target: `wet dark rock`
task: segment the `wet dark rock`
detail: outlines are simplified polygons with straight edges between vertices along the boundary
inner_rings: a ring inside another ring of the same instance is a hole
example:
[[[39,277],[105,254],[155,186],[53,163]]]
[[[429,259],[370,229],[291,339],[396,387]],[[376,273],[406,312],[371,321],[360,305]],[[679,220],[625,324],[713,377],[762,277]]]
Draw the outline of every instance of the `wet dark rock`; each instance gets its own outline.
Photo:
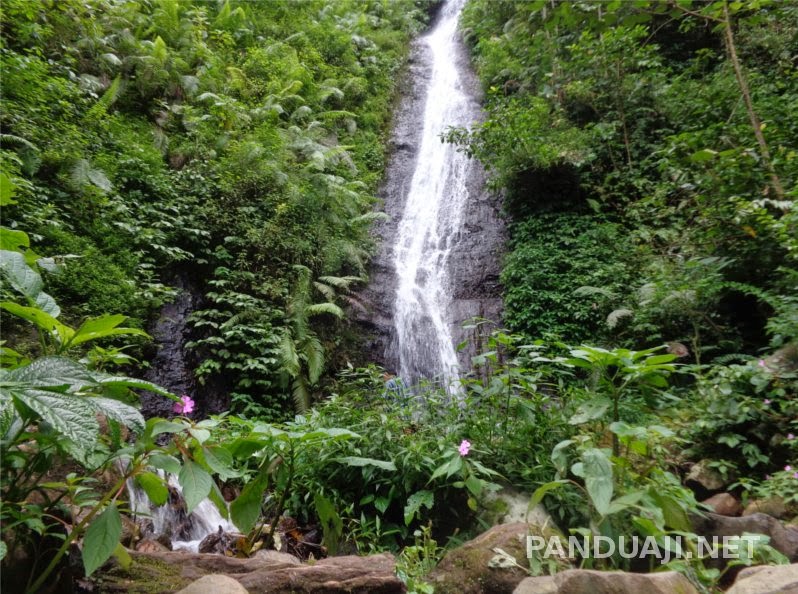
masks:
[[[145,379],[157,384],[178,395],[188,394],[197,404],[191,416],[200,418],[227,410],[229,406],[229,397],[227,391],[210,381],[200,387],[193,372],[198,363],[196,354],[186,349],[186,343],[198,338],[188,320],[192,313],[203,307],[203,295],[196,281],[184,273],[176,273],[166,281],[178,290],[178,294],[173,301],[164,305],[157,320],[153,323],[149,331],[153,338],[156,351],[149,359],[151,363],[145,375]],[[144,392],[141,398],[143,414],[147,417],[170,417],[174,415],[173,408],[174,402],[160,395]]]

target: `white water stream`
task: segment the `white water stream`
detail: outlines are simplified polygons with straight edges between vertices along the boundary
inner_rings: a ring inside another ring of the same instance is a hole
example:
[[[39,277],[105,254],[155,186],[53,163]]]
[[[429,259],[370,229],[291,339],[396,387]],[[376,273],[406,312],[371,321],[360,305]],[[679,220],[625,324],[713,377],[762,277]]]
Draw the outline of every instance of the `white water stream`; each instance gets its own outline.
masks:
[[[464,0],[449,0],[442,8],[437,24],[421,41],[429,46],[432,66],[423,118],[423,132],[404,212],[398,226],[394,263],[398,281],[394,309],[394,322],[397,334],[399,361],[399,375],[407,382],[414,383],[422,378],[433,379],[450,388],[456,385],[459,376],[457,355],[451,329],[450,308],[452,300],[452,290],[448,268],[450,251],[461,226],[469,194],[466,182],[471,165],[469,157],[457,151],[455,145],[441,142],[441,134],[449,127],[467,127],[479,118],[478,107],[470,96],[460,71],[468,65],[459,63],[456,57],[460,54],[458,22]]]

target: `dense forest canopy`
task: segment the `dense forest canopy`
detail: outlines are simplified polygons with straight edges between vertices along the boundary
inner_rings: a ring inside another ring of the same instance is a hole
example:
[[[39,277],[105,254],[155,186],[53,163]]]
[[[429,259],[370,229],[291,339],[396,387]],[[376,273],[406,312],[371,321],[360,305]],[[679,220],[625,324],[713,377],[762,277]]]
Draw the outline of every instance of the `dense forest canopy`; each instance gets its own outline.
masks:
[[[504,320],[470,320],[479,351],[453,391],[427,385],[390,390],[378,365],[358,361],[358,330],[346,324],[347,312],[363,306],[357,292],[368,280],[372,222],[383,217],[376,196],[386,167],[391,119],[413,38],[422,33],[441,3],[431,0],[41,0],[4,0],[0,6],[0,164],[0,308],[4,320],[0,352],[0,514],[3,587],[32,593],[116,583],[137,593],[139,561],[126,552],[158,535],[122,530],[134,507],[125,486],[190,513],[207,499],[241,531],[221,552],[241,559],[281,545],[300,557],[390,551],[397,554],[396,574],[412,593],[462,593],[472,582],[425,577],[447,551],[498,520],[506,493],[522,493],[523,507],[545,506],[546,526],[525,526],[530,533],[652,537],[666,549],[697,554],[668,562],[699,592],[717,592],[731,582],[738,565],[796,562],[798,553],[774,537],[729,566],[696,553],[710,495],[723,495],[736,507],[763,511],[795,525],[798,508],[798,6],[797,2],[705,0],[467,0],[459,25],[484,89],[485,120],[468,129],[448,128],[442,137],[481,162],[510,225],[503,265]],[[182,295],[193,299],[186,348],[197,392],[178,394],[145,378],[159,347],[148,334]],[[655,568],[623,557],[565,559],[515,558],[504,550],[489,563],[527,576],[576,567],[649,571]],[[162,403],[163,417],[141,415],[142,392]],[[229,411],[214,416],[205,395],[221,393]]]

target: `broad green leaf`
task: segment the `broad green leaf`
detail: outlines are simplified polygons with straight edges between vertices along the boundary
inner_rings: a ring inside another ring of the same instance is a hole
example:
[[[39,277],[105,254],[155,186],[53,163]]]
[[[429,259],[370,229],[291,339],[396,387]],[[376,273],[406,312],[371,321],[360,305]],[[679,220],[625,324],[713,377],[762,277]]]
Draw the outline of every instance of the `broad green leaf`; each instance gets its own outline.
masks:
[[[149,338],[148,334],[141,329],[120,327],[118,326],[127,318],[122,315],[105,315],[97,318],[86,320],[74,333],[67,346],[76,346],[85,342],[116,335],[136,335]]]
[[[96,517],[89,527],[84,538],[82,554],[86,576],[89,576],[109,559],[119,543],[122,529],[121,518],[115,503],[111,502],[103,513]]]
[[[158,419],[153,422],[151,429],[151,436],[153,437],[165,433],[172,434],[181,432],[187,428],[188,424],[162,420],[164,419]]]
[[[169,495],[168,489],[163,479],[154,473],[149,472],[145,472],[136,476],[135,481],[145,492],[152,503],[159,506],[167,503]]]
[[[244,487],[240,495],[231,503],[230,508],[231,518],[236,527],[245,534],[251,531],[260,517],[263,498],[263,494],[268,486],[269,481],[268,474],[264,471],[259,474],[255,479],[248,482]]]
[[[333,503],[319,493],[314,494],[314,502],[317,514],[322,524],[324,539],[324,543],[333,555],[337,552],[338,543],[343,531],[343,522]]]
[[[385,470],[392,471],[396,470],[395,464],[389,461],[385,461],[368,458],[348,456],[346,457],[335,458],[334,460],[350,466],[360,467],[365,466],[374,466]]]
[[[404,521],[406,526],[409,526],[410,524],[415,518],[422,506],[432,510],[434,503],[434,496],[433,492],[426,490],[422,490],[415,493],[409,497],[404,508]]]
[[[205,461],[212,471],[218,474],[219,478],[224,481],[240,476],[240,473],[233,469],[233,457],[229,450],[220,446],[209,446],[202,449]]]
[[[126,571],[129,570],[132,564],[132,558],[126,548],[119,542],[114,550],[113,555],[116,559],[122,569]]]
[[[96,407],[99,412],[133,430],[137,434],[143,432],[145,425],[145,421],[139,410],[132,406],[114,399],[98,397],[86,399],[88,402]]]
[[[608,513],[613,494],[613,477],[612,464],[603,451],[595,448],[584,450],[582,457],[586,489],[597,512],[603,517]]]
[[[472,475],[468,477],[465,481],[465,485],[469,492],[473,495],[478,497],[482,493],[483,484],[482,480]]]
[[[47,388],[68,387],[74,391],[90,386],[96,385],[94,379],[89,371],[81,364],[65,357],[52,356],[38,358],[28,365],[10,371],[2,378],[2,382],[16,383],[38,388]]]
[[[59,394],[36,389],[27,389],[12,392],[16,399],[20,401],[36,413],[56,430],[71,440],[79,447],[88,448],[97,441],[99,434],[99,427],[95,414],[95,409],[84,398],[66,394]]]
[[[662,511],[664,521],[667,526],[676,531],[689,532],[692,530],[690,521],[685,511],[674,497],[666,494],[661,494],[652,490],[650,493],[656,503]]]
[[[141,379],[122,376],[113,376],[95,373],[94,376],[98,383],[104,386],[115,388],[119,388],[140,389],[155,393],[166,397],[180,403],[180,398],[156,384]]]
[[[149,457],[150,466],[163,470],[168,473],[176,475],[180,472],[181,466],[180,461],[176,458],[170,455],[160,454],[154,454]]]
[[[41,276],[32,268],[26,262],[23,254],[16,251],[0,250],[0,272],[13,288],[24,296],[33,299],[43,288],[43,282]]]
[[[532,496],[528,505],[528,512],[533,509],[539,504],[540,504],[547,493],[552,490],[559,488],[568,483],[566,480],[557,480],[544,484],[536,489]]]
[[[578,407],[577,412],[568,420],[569,424],[574,425],[582,424],[602,418],[606,414],[612,404],[608,399],[602,398],[596,398],[584,403]]]
[[[182,488],[183,496],[186,503],[186,512],[190,514],[202,500],[206,498],[211,490],[212,480],[211,476],[195,462],[189,460],[185,462],[178,475],[178,480]]]
[[[34,324],[40,329],[46,332],[55,334],[58,339],[60,344],[66,344],[74,333],[72,329],[58,321],[50,314],[37,307],[22,306],[13,302],[0,302],[0,308],[4,309],[10,313],[28,321]]]
[[[30,248],[30,241],[28,236],[25,232],[18,230],[10,229],[6,227],[0,227],[0,250],[6,251],[18,252],[23,251],[23,248]]]
[[[0,172],[0,207],[11,205],[17,203],[13,199],[17,187],[5,173]]]

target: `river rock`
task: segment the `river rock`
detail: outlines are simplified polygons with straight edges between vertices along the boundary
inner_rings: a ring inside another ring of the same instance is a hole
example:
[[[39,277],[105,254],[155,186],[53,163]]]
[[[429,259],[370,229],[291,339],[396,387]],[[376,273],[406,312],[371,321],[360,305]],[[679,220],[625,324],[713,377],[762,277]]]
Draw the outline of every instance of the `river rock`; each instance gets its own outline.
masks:
[[[488,525],[508,524],[522,522],[527,522],[532,525],[541,526],[553,525],[553,521],[544,507],[540,504],[529,511],[529,504],[531,496],[529,493],[520,492],[510,488],[504,488],[496,492],[492,492],[487,495],[483,503],[486,510],[481,517]]]
[[[612,571],[579,570],[575,569],[561,572],[553,576],[545,576],[526,578],[514,589],[513,594],[675,594],[699,594],[693,585],[682,575],[674,571],[646,574],[642,574]]]
[[[232,578],[221,574],[211,574],[198,579],[185,588],[181,589],[177,594],[250,594],[239,582]]]
[[[692,466],[689,472],[685,478],[685,484],[700,494],[716,492],[722,490],[727,484],[720,472],[710,467],[711,460],[703,459]]]
[[[523,522],[497,525],[460,547],[447,553],[427,579],[435,586],[435,594],[511,594],[515,588],[528,574],[523,569],[516,567],[506,568],[490,567],[489,562],[496,555],[495,548],[499,548],[516,558],[517,564],[527,567],[526,548],[526,536],[531,533],[547,536],[554,532],[550,529],[546,532]]]
[[[770,545],[785,555],[792,562],[798,561],[798,529],[784,525],[776,519],[768,515],[760,513],[738,517],[730,517],[708,513],[701,517],[692,517],[693,528],[696,533],[707,538],[729,536],[740,536],[744,533],[763,534],[770,537]]]
[[[768,497],[770,498],[755,500],[751,501],[745,508],[742,515],[747,516],[757,513],[763,513],[774,517],[778,519],[783,519],[787,517],[788,511],[783,498],[779,497]]]
[[[741,516],[743,509],[741,502],[731,494],[725,492],[714,495],[701,503],[710,506],[714,511],[714,513],[725,516]]]
[[[725,594],[798,594],[798,564],[770,566],[760,566],[747,568],[740,572],[733,586]]]

